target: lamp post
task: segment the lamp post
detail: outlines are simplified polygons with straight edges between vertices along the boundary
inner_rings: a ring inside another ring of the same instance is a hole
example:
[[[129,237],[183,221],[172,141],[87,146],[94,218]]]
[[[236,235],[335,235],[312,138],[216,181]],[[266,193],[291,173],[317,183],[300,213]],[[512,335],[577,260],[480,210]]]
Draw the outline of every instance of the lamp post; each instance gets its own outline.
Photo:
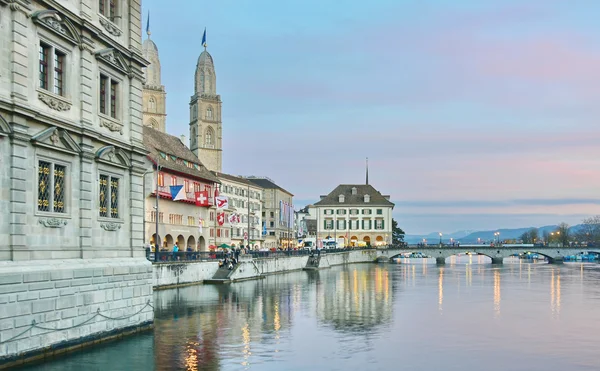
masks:
[[[146,175],[154,171],[154,170],[153,166],[151,168],[145,171],[142,176],[143,176],[143,189],[144,195],[143,214],[144,212],[143,220],[143,224],[144,242],[146,235],[145,237],[146,232],[145,228],[146,220],[146,187]],[[155,240],[158,238],[156,236]]]
[[[157,262],[158,260],[158,256],[159,248],[158,244],[159,236],[158,232],[159,226],[159,174],[160,176],[159,158],[160,154],[156,158],[156,182],[155,197],[156,195],[155,202],[155,248],[154,261]]]

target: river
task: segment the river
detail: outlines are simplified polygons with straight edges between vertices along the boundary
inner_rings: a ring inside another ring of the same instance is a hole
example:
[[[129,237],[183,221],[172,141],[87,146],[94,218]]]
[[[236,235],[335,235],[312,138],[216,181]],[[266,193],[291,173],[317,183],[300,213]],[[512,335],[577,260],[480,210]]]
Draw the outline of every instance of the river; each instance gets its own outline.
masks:
[[[360,264],[333,268],[316,272],[296,272],[222,286],[202,285],[155,292],[155,330],[98,346],[25,368],[29,370],[61,371],[70,370],[221,370],[474,370],[501,371],[600,370],[600,265],[593,263],[570,263],[551,265],[507,258],[502,266],[491,266],[487,257],[450,257],[444,267],[423,259],[404,260],[403,264]]]

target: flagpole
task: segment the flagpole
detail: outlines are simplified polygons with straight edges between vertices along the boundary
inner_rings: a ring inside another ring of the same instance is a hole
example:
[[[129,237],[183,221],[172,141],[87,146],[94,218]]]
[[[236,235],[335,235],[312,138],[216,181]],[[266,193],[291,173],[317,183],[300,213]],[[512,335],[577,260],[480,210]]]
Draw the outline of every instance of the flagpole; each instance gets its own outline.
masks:
[[[155,250],[154,261],[157,262],[158,260],[159,246],[158,242],[159,238],[159,233],[158,235],[159,229],[159,158],[160,154],[158,154],[156,158],[156,189],[155,212]]]
[[[248,228],[248,233],[247,244],[249,251],[250,249],[250,208],[250,183],[248,183],[248,191],[247,198],[248,206],[247,204],[248,212],[248,218],[247,222]]]

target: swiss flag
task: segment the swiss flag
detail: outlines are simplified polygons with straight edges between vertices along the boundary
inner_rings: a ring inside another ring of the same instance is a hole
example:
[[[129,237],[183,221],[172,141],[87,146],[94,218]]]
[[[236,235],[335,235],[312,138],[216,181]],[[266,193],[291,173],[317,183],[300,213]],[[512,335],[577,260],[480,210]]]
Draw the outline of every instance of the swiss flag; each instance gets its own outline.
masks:
[[[208,193],[207,191],[202,191],[198,192],[195,192],[195,200],[196,206],[202,206],[207,207],[209,206],[209,202]]]
[[[224,225],[225,221],[225,213],[221,213],[217,214],[217,221],[219,225],[220,226]]]

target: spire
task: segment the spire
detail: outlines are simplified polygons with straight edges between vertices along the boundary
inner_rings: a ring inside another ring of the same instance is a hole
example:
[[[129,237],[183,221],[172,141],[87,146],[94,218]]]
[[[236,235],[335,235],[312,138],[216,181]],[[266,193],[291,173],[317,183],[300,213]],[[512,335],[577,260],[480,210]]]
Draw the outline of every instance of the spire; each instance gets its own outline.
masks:
[[[369,184],[368,175],[368,156],[366,159],[366,182],[367,186]]]
[[[150,29],[150,21],[149,12],[148,10],[147,21],[146,31],[148,38],[149,38],[151,34]]]

